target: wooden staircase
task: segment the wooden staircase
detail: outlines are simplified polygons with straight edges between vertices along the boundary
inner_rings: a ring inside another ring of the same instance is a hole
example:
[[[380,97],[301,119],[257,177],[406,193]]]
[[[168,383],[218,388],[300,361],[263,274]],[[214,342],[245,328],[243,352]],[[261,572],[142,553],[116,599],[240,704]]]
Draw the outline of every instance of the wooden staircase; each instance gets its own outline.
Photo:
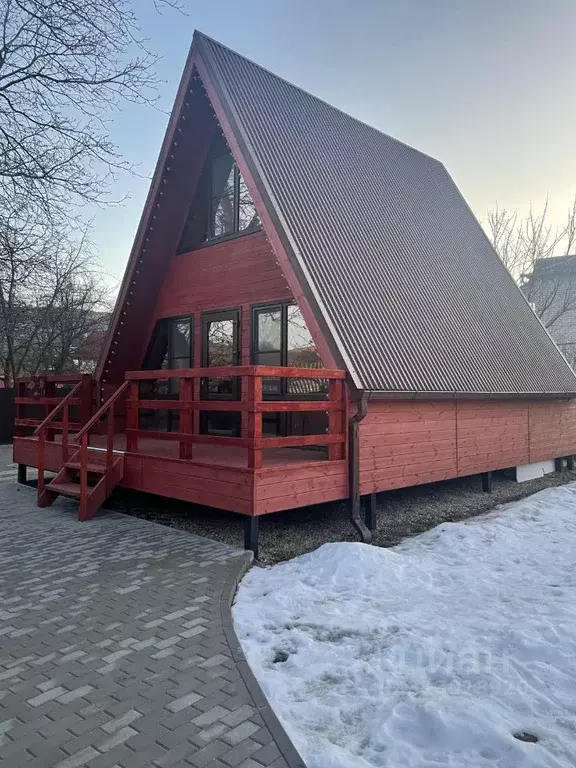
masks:
[[[106,462],[98,459],[95,451],[89,449],[89,458],[86,467],[86,484],[82,485],[82,474],[81,451],[77,450],[50,482],[46,484],[43,491],[38,497],[38,507],[50,506],[59,495],[78,500],[79,504],[79,521],[85,521],[91,519],[110,495],[123,477],[124,457],[120,455],[114,455],[111,467],[107,468]]]
[[[122,479],[124,468],[124,455],[114,452],[114,419],[116,402],[127,390],[129,382],[125,382],[74,436],[69,435],[69,408],[76,391],[76,387],[64,398],[35,431],[39,441],[38,460],[38,490],[37,503],[40,508],[50,506],[59,495],[78,500],[79,504],[79,521],[90,520],[96,513]],[[62,467],[53,479],[46,484],[44,477],[44,457],[47,432],[56,428],[62,431]],[[90,434],[106,418],[107,449],[97,449],[89,446]],[[61,423],[56,421],[62,413]]]

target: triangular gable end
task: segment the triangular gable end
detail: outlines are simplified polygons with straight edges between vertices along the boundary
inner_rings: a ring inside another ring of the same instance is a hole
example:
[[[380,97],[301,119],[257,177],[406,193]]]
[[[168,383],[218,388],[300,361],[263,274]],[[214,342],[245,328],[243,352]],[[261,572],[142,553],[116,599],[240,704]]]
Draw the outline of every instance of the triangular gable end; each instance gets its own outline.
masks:
[[[146,331],[142,326],[166,271],[166,260],[175,253],[203,163],[199,147],[209,148],[205,132],[217,119],[255,204],[266,235],[326,366],[345,368],[355,388],[388,397],[529,396],[576,396],[576,376],[510,277],[444,166],[434,159],[349,116],[209,38],[196,32],[98,371],[101,382],[117,383],[142,360]]]
[[[263,191],[262,181],[230,111],[226,108],[225,95],[214,80],[207,57],[202,55],[201,43],[202,35],[196,32],[177,94],[128,263],[96,374],[101,398],[122,381],[127,370],[137,369],[141,363],[152,325],[152,310],[171,258],[176,254],[180,239],[216,130],[220,129],[247,186],[266,235],[293,296],[300,308],[324,364],[328,367],[344,367],[342,359],[322,318],[318,321],[319,311],[305,277],[296,271],[285,246],[286,237],[280,226],[273,207]]]

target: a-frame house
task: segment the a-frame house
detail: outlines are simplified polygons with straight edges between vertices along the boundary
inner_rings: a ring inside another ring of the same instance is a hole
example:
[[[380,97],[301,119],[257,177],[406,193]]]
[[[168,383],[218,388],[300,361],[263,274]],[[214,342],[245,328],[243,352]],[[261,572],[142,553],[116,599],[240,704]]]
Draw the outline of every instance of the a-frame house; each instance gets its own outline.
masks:
[[[188,58],[96,376],[20,380],[14,456],[24,476],[26,464],[40,467],[39,503],[46,506],[60,493],[80,498],[80,519],[89,519],[117,484],[245,514],[248,546],[256,547],[259,515],[329,501],[350,498],[352,518],[366,540],[370,536],[360,512],[360,497],[389,489],[482,473],[487,488],[491,471],[515,466],[543,472],[542,463],[576,454],[576,377],[504,268],[442,163],[356,120],[197,32]],[[47,410],[44,420],[26,411],[41,404]],[[58,472],[50,483],[43,480],[44,469]]]

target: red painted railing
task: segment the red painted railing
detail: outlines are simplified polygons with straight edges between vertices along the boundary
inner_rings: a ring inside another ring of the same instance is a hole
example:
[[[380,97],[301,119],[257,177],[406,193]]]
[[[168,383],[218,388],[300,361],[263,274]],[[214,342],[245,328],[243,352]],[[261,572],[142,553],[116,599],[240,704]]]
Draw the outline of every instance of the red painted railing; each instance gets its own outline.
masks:
[[[32,434],[38,438],[38,452],[37,457],[38,465],[38,482],[37,489],[39,499],[43,493],[45,488],[44,472],[45,468],[45,445],[48,436],[53,437],[54,431],[58,430],[62,432],[61,440],[62,458],[62,464],[70,459],[68,454],[70,433],[70,407],[79,405],[80,401],[77,395],[85,384],[81,379],[44,419],[36,428]],[[61,421],[57,422],[56,418],[62,413]]]
[[[344,384],[345,371],[336,370],[259,366],[234,366],[171,370],[136,371],[125,374],[130,391],[127,402],[126,449],[128,453],[139,453],[139,438],[150,438],[175,441],[180,444],[180,459],[193,459],[193,444],[205,444],[242,447],[248,451],[248,468],[259,469],[262,465],[263,450],[270,448],[318,446],[328,446],[328,459],[335,460],[344,458],[347,426]],[[323,434],[295,435],[283,437],[265,437],[262,431],[262,415],[267,412],[328,412],[328,430]],[[263,399],[263,380],[272,378],[287,380],[311,380],[328,382],[327,399]],[[246,414],[240,437],[200,434],[200,414],[204,412],[222,411]],[[179,432],[143,430],[139,426],[139,414],[142,409],[177,411],[180,415]],[[241,380],[240,399],[234,400],[201,399],[201,379],[227,378]],[[140,397],[140,382],[168,379],[178,380],[178,399],[145,399]]]
[[[115,410],[118,402],[125,394],[129,387],[129,382],[125,381],[97,411],[78,433],[75,437],[76,442],[80,444],[80,481],[81,499],[85,503],[88,491],[88,473],[89,457],[88,453],[90,437],[102,420],[106,418],[106,475],[107,481],[111,481],[112,476],[111,472],[114,461]],[[111,489],[107,488],[107,496]]]
[[[74,423],[70,422],[70,428],[80,427],[91,417],[93,404],[93,378],[91,374],[43,374],[38,376],[22,377],[16,379],[16,395],[15,399],[16,411],[15,426],[17,435],[25,437],[25,429],[36,429],[48,418],[53,416],[55,408],[66,398],[69,405],[77,407],[78,411],[78,420]],[[53,418],[49,435],[49,439],[53,439],[54,433],[62,429],[62,424],[55,422]],[[77,397],[70,401],[70,392],[62,394],[59,388],[68,386],[74,387]],[[30,408],[44,412],[40,417],[36,414],[32,415],[28,412]],[[77,388],[78,383],[83,386]]]

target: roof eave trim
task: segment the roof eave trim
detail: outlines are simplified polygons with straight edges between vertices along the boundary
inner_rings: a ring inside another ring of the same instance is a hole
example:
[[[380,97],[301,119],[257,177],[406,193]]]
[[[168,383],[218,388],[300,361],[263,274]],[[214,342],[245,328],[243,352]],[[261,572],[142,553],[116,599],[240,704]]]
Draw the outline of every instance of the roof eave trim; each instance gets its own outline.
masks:
[[[193,43],[188,54],[160,151],[136,233],[114,309],[104,344],[101,351],[95,374],[96,380],[99,385],[105,379],[106,365],[110,357],[114,336],[121,320],[123,309],[128,298],[130,289],[144,243],[145,235],[149,225],[160,188],[163,175],[182,110],[187,94],[195,64],[195,47]]]
[[[403,391],[367,390],[370,400],[396,400],[400,399],[409,400],[428,400],[432,399],[461,400],[470,400],[479,399],[486,400],[509,399],[576,399],[576,392],[486,392],[430,391],[415,392]]]

